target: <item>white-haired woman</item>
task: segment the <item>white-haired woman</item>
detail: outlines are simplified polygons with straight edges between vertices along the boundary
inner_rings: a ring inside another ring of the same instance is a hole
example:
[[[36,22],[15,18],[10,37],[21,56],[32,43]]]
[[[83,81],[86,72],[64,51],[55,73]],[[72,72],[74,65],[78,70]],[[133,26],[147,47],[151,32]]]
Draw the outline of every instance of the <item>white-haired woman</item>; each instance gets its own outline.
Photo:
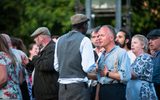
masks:
[[[146,53],[148,48],[148,41],[146,37],[142,35],[136,35],[132,37],[131,48],[133,52],[136,56],[136,60],[134,62],[131,66],[131,73],[132,77],[130,81],[128,81],[126,91],[126,96],[127,100],[157,100],[157,98],[154,87],[152,82],[153,68],[153,63],[150,55]]]

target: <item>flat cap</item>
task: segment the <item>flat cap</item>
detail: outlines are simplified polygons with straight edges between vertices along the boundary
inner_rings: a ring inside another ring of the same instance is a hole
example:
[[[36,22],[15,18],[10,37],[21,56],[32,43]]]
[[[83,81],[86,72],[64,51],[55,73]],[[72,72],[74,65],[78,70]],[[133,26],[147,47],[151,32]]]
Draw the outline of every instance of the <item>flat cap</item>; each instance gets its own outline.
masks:
[[[157,37],[160,37],[160,29],[156,29],[152,30],[152,31],[148,33],[147,38],[149,39]]]
[[[50,32],[47,27],[40,27],[34,31],[31,35],[31,37],[35,37],[41,34],[46,35],[47,35],[51,36]]]
[[[74,15],[70,18],[71,20],[72,25],[80,24],[81,23],[89,21],[89,20],[86,15],[82,14],[76,14]]]

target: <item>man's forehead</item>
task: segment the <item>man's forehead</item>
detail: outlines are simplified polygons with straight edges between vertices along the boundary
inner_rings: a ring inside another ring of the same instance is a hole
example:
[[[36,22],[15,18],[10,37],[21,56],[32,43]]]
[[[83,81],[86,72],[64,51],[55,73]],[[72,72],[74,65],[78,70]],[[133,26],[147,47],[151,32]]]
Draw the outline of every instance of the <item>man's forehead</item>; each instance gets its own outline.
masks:
[[[92,36],[94,35],[98,35],[98,32],[94,32],[93,31]]]
[[[125,36],[125,33],[121,31],[120,30],[117,34],[117,36]]]

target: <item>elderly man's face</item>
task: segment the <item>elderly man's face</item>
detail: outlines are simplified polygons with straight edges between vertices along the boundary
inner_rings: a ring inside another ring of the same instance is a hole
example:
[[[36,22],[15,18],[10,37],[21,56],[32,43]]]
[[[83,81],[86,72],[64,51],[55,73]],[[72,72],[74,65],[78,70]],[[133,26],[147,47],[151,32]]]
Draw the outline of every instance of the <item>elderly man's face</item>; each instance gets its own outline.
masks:
[[[156,38],[149,39],[149,49],[155,51],[160,50],[160,37],[156,37]]]
[[[108,32],[110,32],[109,29],[105,28],[102,27],[99,31],[98,34],[99,32],[99,38],[100,46],[105,48],[105,46],[106,48],[111,41],[112,41],[111,38],[111,34]]]
[[[40,35],[39,35],[35,37],[34,40],[37,45],[40,46],[42,45],[42,39]]]

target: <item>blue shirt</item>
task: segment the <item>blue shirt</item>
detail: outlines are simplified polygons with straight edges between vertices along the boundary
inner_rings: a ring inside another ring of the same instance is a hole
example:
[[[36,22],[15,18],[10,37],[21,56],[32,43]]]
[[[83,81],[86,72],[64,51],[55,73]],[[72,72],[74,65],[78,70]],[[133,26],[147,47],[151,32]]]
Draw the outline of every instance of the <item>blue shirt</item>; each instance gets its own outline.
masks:
[[[108,84],[117,83],[120,81],[107,77],[101,77],[100,75],[101,69],[102,71],[105,65],[106,65],[111,72],[118,72],[120,76],[120,79],[121,83],[125,83],[127,81],[131,78],[130,67],[130,60],[126,51],[118,46],[115,46],[111,51],[107,53],[104,51],[101,56],[98,62],[98,73],[97,77],[99,82],[102,84]]]
[[[160,84],[160,51],[156,51],[158,52],[155,52],[154,56],[152,58],[154,66],[153,69],[153,82],[159,84]]]
[[[131,66],[131,71],[133,74],[135,78],[127,82],[126,95],[127,100],[157,100],[157,98],[154,88],[153,83],[151,83],[152,79],[153,71],[153,62],[150,55],[146,53],[144,53],[138,56],[137,57]]]

